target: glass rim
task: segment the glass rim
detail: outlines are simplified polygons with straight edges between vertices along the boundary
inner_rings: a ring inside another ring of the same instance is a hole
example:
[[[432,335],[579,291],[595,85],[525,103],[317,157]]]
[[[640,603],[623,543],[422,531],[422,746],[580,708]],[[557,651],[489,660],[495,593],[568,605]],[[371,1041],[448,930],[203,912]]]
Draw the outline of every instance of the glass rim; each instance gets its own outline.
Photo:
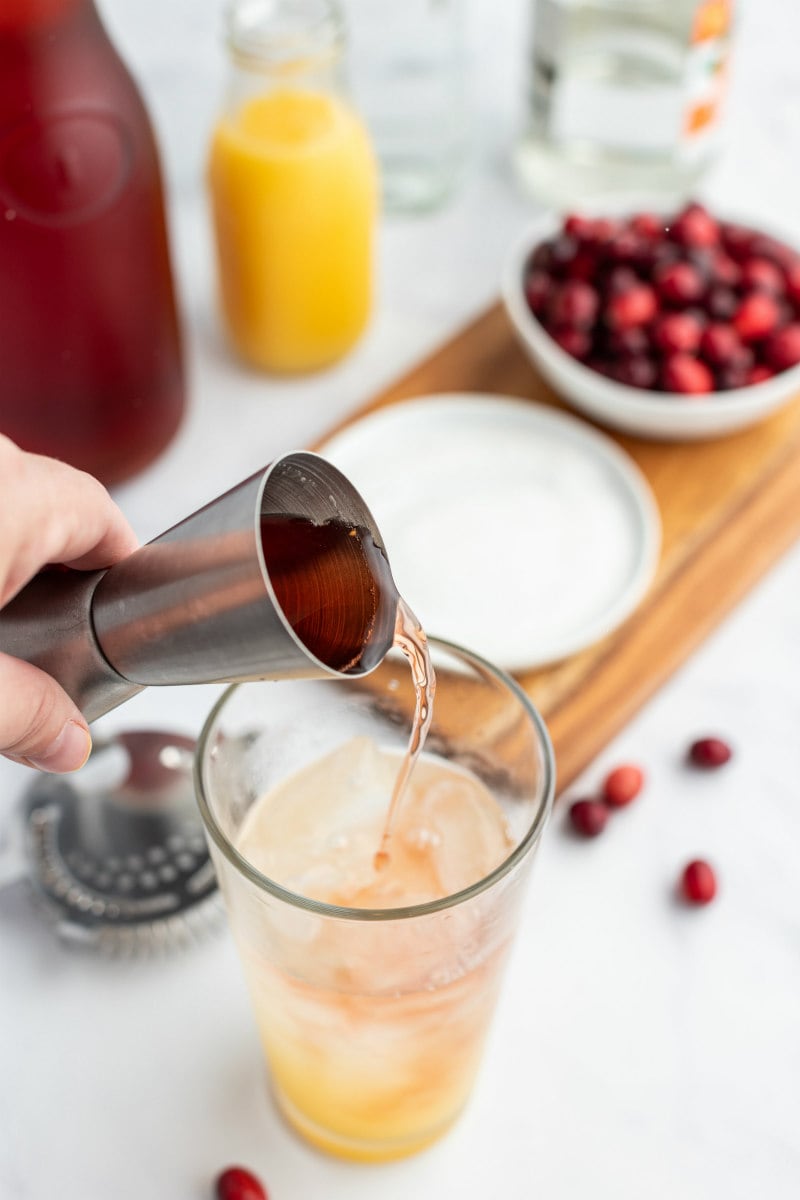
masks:
[[[245,680],[228,686],[210,710],[198,738],[193,768],[196,798],[205,829],[218,849],[235,869],[259,889],[295,908],[331,918],[356,922],[390,921],[422,917],[456,907],[491,888],[514,869],[537,844],[552,809],[555,790],[556,765],[552,742],[543,719],[534,704],[512,676],[479,655],[445,639],[429,636],[428,641],[432,648],[439,648],[481,668],[514,695],[526,712],[535,732],[543,760],[543,784],[537,810],[523,836],[507,857],[490,872],[467,887],[439,899],[418,904],[391,908],[355,908],[332,904],[301,895],[279,884],[253,866],[236,848],[222,830],[210,805],[203,778],[203,767],[211,734],[218,716],[239,689],[255,683],[273,683],[279,686],[279,681],[261,680]]]
[[[338,6],[330,0],[306,0],[311,5],[316,5],[317,11],[309,14],[306,23],[293,30],[270,30],[266,27],[276,14],[269,11],[268,0],[264,0],[263,25],[258,21],[248,24],[242,21],[243,10],[256,8],[253,0],[228,0],[223,15],[226,42],[230,51],[240,65],[256,69],[268,70],[310,54],[321,59],[328,58],[332,61],[342,54],[345,35],[345,22]]]

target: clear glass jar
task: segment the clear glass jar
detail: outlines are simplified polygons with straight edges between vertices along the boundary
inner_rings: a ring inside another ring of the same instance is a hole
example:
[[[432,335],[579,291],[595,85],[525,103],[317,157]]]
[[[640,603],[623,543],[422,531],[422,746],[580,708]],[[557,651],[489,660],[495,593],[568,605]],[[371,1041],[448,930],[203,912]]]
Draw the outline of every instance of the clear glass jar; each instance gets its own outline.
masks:
[[[719,145],[720,121],[729,53],[733,0],[538,0],[533,16],[525,129],[516,151],[516,166],[521,180],[532,193],[556,203],[569,203],[589,194],[635,191],[679,197],[689,192],[713,160]]]
[[[221,312],[233,347],[242,358],[261,369],[280,372],[312,371],[335,361],[350,349],[365,328],[372,306],[374,235],[377,211],[377,169],[366,130],[347,98],[344,85],[345,38],[341,13],[333,0],[232,0],[227,9],[227,43],[231,70],[223,107],[211,139],[208,174],[217,255]]]
[[[452,195],[465,173],[470,141],[465,10],[463,0],[407,0],[386,4],[377,0],[343,0],[351,46],[353,92],[369,127],[380,164],[383,208],[389,213],[421,212],[437,208]]]

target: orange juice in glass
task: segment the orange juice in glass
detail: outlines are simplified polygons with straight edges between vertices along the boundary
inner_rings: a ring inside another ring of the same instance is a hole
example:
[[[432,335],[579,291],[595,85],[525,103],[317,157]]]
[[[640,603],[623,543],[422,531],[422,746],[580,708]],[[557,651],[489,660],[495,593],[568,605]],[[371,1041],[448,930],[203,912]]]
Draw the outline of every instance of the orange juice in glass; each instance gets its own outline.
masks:
[[[229,7],[229,44],[233,69],[227,101],[211,138],[208,173],[222,315],[231,343],[242,359],[264,370],[289,373],[315,370],[336,361],[351,348],[365,328],[372,307],[374,238],[378,189],[376,162],[364,125],[343,94],[340,75],[343,44],[342,24],[330,0],[275,0],[261,4],[236,0]]]

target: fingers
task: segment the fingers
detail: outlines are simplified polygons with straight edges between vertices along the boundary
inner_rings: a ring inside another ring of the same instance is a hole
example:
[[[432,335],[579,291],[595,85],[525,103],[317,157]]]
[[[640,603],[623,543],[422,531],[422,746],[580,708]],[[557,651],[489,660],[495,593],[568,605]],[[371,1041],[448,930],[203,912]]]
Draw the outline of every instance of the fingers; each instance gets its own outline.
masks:
[[[0,653],[0,696],[13,697],[13,703],[0,704],[0,752],[10,758],[44,770],[61,773],[76,770],[84,764],[91,749],[91,737],[85,720],[73,702],[51,677],[33,665]]]
[[[14,500],[0,506],[0,607],[12,598],[45,563],[57,561],[83,570],[108,566],[131,553],[138,545],[135,534],[102,485],[92,477],[55,460],[22,452],[8,439],[0,435],[0,480],[5,494]]]

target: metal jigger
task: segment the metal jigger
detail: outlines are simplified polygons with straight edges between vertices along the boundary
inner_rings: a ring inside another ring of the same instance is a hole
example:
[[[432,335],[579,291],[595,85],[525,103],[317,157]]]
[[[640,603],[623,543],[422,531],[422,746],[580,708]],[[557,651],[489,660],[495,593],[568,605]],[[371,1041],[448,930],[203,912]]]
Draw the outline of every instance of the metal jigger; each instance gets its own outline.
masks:
[[[33,663],[57,679],[91,722],[150,685],[233,682],[237,680],[343,676],[314,656],[296,634],[277,602],[270,579],[261,532],[261,516],[301,517],[318,524],[334,519],[366,531],[384,554],[383,542],[368,509],[351,484],[332,465],[312,453],[296,452],[283,457],[212,502],[108,570],[88,573],[60,568],[40,572],[0,613],[0,651]],[[181,940],[214,910],[217,886],[191,789],[192,739],[162,731],[128,732],[97,743],[88,765],[74,776],[38,775],[23,799],[17,837],[20,853],[8,874],[27,874],[62,935],[118,950],[136,950]],[[392,645],[397,598],[380,596],[372,637],[379,653],[368,660],[375,666]],[[365,674],[372,668],[355,665],[346,674]]]
[[[336,519],[367,530],[378,547],[386,553],[372,515],[349,481],[326,460],[305,451],[286,455],[194,513],[109,570],[89,573],[63,569],[40,572],[0,613],[0,651],[31,662],[55,678],[91,722],[149,685],[233,682],[248,679],[308,678],[341,674],[312,655],[292,629],[276,601],[265,560],[260,528],[262,514],[306,518],[316,523]],[[373,636],[384,655],[391,646],[394,629],[394,607],[389,605],[377,617]]]

